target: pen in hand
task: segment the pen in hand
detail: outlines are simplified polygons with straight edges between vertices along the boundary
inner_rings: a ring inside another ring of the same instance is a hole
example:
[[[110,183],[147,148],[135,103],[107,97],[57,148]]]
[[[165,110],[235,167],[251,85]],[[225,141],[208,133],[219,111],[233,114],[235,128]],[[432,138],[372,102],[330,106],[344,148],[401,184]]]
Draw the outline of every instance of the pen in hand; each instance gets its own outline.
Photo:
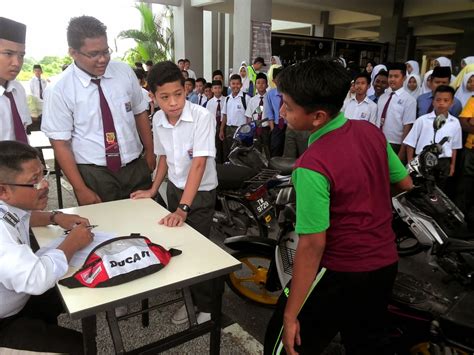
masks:
[[[77,226],[76,224],[74,227],[70,229],[64,230],[64,234],[68,234],[73,230],[75,226]],[[92,229],[98,227],[98,225],[89,225],[85,227],[88,229]]]

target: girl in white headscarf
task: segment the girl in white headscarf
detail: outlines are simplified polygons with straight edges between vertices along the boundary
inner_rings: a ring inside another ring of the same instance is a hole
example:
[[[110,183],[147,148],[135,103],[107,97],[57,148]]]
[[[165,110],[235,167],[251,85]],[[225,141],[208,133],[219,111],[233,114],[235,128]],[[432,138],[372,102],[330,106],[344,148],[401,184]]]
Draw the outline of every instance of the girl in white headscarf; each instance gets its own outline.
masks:
[[[419,75],[415,74],[409,74],[406,79],[404,83],[404,87],[406,91],[416,99],[418,98],[418,97],[421,93],[421,79]]]
[[[466,66],[470,64],[474,64],[474,56],[470,56],[463,58],[461,61],[461,69],[462,69]]]
[[[267,73],[267,77],[268,81],[269,89],[272,88],[276,88],[276,86],[273,81],[273,69],[282,66],[280,58],[277,56],[272,56],[271,59],[271,65]]]
[[[429,70],[424,74],[422,87],[421,92],[422,90],[421,94],[426,94],[424,93],[430,92],[432,91],[429,85],[429,83],[430,77],[433,71],[434,70]]]
[[[450,59],[446,57],[442,56],[435,59],[434,66],[449,67],[451,70],[452,72],[452,64]],[[451,82],[455,82],[453,81],[457,78],[452,74],[451,75]]]
[[[464,75],[462,84],[458,89],[456,92],[455,96],[461,103],[463,107],[465,106],[470,97],[474,96],[474,72],[469,72]]]
[[[247,68],[245,65],[241,65],[239,69],[239,73],[238,73],[241,77],[242,81],[242,85],[241,90],[246,93],[250,92],[249,91],[249,88],[251,84],[251,80],[249,78],[247,74]]]
[[[383,70],[387,71],[387,67],[383,64],[379,64],[374,67],[371,73],[371,84],[367,92],[367,96],[370,96],[375,94],[375,93],[372,82],[373,83],[375,79],[375,78],[380,71]]]
[[[420,75],[419,66],[418,62],[414,60],[410,60],[405,63],[407,67],[407,76],[411,74]]]

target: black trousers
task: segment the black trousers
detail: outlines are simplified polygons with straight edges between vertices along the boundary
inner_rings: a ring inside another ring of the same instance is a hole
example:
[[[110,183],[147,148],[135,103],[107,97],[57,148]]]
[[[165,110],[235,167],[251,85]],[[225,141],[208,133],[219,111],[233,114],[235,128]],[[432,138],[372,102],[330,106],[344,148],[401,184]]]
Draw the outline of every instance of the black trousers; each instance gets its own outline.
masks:
[[[198,191],[191,206],[190,205],[191,210],[188,214],[186,221],[187,224],[206,237],[209,238],[212,222],[212,218],[215,210],[216,194],[216,189],[209,191]],[[210,280],[195,285],[191,287],[192,298],[199,311],[204,312],[211,312],[213,299],[212,296],[212,288],[214,283]],[[167,188],[168,210],[174,212],[177,208],[182,195],[183,191],[170,182],[168,182]],[[201,256],[204,258],[207,256],[203,255]]]
[[[151,178],[151,173],[149,169],[145,158],[140,157],[121,168],[117,173],[110,171],[107,167],[88,164],[78,164],[77,166],[82,177],[86,185],[92,190],[97,193],[103,202],[111,201],[129,198],[130,194],[136,190],[145,189],[149,189],[152,183]]]
[[[228,124],[225,128],[225,138],[223,142],[223,157],[222,162],[224,162],[228,160],[229,153],[231,152],[231,148],[233,143],[233,137],[238,127],[239,126],[228,126]]]
[[[271,157],[278,156],[282,156],[284,151],[285,139],[285,134],[287,126],[285,125],[281,130],[276,124],[271,132],[270,151],[270,153]]]
[[[225,159],[224,158],[224,142],[220,140],[219,136],[220,128],[220,122],[216,127],[215,146],[216,144],[216,162],[217,164],[221,164],[224,163]]]
[[[464,154],[463,168],[464,206],[464,212],[466,216],[466,220],[471,231],[474,231],[474,199],[472,198],[474,191],[474,149],[465,149]]]
[[[283,156],[290,158],[297,158],[305,151],[308,146],[308,140],[311,132],[305,131],[298,131],[288,128],[287,129],[285,134],[284,151]]]
[[[57,317],[63,311],[61,302],[54,288],[38,296],[31,296],[24,308],[17,314],[8,318],[0,319],[0,347],[12,349],[42,352],[48,352],[74,354],[83,354],[82,334],[73,330],[61,327],[57,325]]]
[[[296,346],[295,350],[302,354],[319,355],[327,346],[339,331],[347,355],[372,355],[391,354],[386,330],[387,316],[387,306],[397,271],[397,263],[393,264],[371,272],[336,272],[327,269],[309,295],[298,316],[300,324],[301,346]],[[291,285],[289,284],[278,300],[277,307],[269,323],[265,337],[264,354],[286,354],[284,350],[278,352],[282,334],[283,316],[287,300],[287,292],[291,293]]]

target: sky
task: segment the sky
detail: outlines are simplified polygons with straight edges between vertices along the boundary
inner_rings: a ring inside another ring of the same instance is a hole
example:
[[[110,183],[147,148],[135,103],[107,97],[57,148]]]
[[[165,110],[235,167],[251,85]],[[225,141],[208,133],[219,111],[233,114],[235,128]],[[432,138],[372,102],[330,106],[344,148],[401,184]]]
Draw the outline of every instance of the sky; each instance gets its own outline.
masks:
[[[116,52],[113,56],[121,55],[127,50],[135,46],[134,40],[117,40],[115,45],[114,41],[118,33],[123,30],[140,29],[140,13],[134,6],[136,2],[132,0],[15,0],[0,0],[0,16],[9,18],[27,25],[26,44],[26,56],[39,60],[46,56],[66,56],[68,48],[66,38],[66,31],[68,23],[71,17],[85,15],[94,16],[107,26],[107,30],[109,46]]]

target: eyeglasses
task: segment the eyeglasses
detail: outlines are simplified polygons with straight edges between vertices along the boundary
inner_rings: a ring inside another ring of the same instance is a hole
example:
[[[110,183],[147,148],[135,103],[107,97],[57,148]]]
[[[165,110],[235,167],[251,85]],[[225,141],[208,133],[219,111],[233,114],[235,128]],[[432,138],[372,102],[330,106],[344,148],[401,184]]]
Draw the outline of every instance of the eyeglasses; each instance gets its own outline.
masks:
[[[80,54],[90,59],[95,60],[96,60],[102,57],[109,58],[113,51],[111,48],[106,49],[108,50],[102,51],[98,51],[87,53],[82,52],[78,50],[76,51]]]
[[[50,172],[48,169],[40,181],[36,183],[32,184],[28,184],[10,183],[0,183],[1,184],[11,186],[26,187],[33,188],[36,190],[40,190],[46,187],[48,183],[48,178],[50,174]]]

